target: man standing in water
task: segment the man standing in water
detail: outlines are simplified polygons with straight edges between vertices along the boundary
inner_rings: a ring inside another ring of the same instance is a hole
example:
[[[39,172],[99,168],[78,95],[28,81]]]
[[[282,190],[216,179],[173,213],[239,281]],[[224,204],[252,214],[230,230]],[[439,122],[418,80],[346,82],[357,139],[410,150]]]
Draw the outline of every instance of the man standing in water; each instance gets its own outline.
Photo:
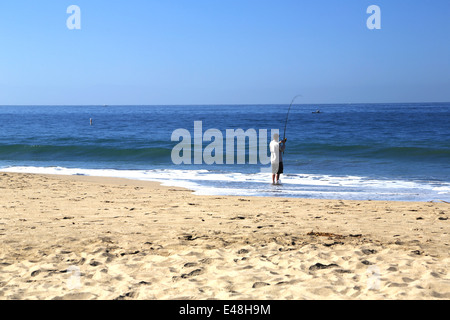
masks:
[[[285,150],[285,144],[287,140],[288,139],[285,139],[281,141],[279,141],[279,134],[274,134],[273,139],[270,144],[271,159],[272,175],[272,184],[279,184],[280,182],[280,176],[283,172],[283,165],[282,154]]]

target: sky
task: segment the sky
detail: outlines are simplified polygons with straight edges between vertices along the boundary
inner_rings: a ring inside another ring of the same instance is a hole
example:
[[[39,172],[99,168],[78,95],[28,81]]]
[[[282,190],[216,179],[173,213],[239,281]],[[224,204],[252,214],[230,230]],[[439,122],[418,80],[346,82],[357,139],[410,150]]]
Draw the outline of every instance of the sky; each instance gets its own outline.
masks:
[[[332,103],[446,102],[450,101],[450,0],[420,0],[205,0],[69,0],[15,0],[0,2],[0,105],[163,105],[206,104],[289,104],[295,95],[302,94],[302,103],[326,104]],[[369,5],[377,5],[381,10],[381,29],[369,30],[366,22],[372,16],[366,12]],[[69,29],[66,23],[71,14],[66,11],[71,4],[80,7],[81,29]]]

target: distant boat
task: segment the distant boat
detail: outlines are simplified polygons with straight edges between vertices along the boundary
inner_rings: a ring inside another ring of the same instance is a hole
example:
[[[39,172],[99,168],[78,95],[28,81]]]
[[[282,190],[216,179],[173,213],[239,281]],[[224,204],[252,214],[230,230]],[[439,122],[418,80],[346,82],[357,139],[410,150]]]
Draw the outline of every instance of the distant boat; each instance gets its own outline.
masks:
[[[319,110],[317,110],[311,113],[316,114],[323,113]]]

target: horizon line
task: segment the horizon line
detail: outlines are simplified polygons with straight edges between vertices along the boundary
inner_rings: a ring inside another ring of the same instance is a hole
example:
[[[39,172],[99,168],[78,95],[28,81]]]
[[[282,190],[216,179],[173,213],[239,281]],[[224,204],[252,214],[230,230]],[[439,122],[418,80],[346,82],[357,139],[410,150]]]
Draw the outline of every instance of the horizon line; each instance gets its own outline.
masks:
[[[199,104],[193,104],[188,104],[4,104],[0,104],[0,107],[45,107],[91,107],[95,106],[106,107],[138,106],[165,106],[169,107],[184,106],[252,106],[261,105],[265,106],[276,105],[289,105],[289,103],[235,103]],[[336,103],[296,103],[293,105],[305,105],[303,106],[312,105],[355,105],[378,104],[441,104],[450,103],[450,101],[423,101],[421,102],[358,102]]]

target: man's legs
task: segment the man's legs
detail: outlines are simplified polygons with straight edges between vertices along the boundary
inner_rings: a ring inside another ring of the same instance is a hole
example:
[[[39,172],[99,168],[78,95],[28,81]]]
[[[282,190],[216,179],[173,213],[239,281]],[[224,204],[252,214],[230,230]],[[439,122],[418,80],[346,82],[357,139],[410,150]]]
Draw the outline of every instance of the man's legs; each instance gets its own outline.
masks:
[[[278,172],[279,168],[279,163],[277,162],[273,162],[271,163],[272,171],[272,184],[275,184],[275,178]]]
[[[279,167],[276,177],[276,182],[278,185],[280,178],[281,174],[284,173],[284,167],[283,162],[281,162],[279,163]]]

